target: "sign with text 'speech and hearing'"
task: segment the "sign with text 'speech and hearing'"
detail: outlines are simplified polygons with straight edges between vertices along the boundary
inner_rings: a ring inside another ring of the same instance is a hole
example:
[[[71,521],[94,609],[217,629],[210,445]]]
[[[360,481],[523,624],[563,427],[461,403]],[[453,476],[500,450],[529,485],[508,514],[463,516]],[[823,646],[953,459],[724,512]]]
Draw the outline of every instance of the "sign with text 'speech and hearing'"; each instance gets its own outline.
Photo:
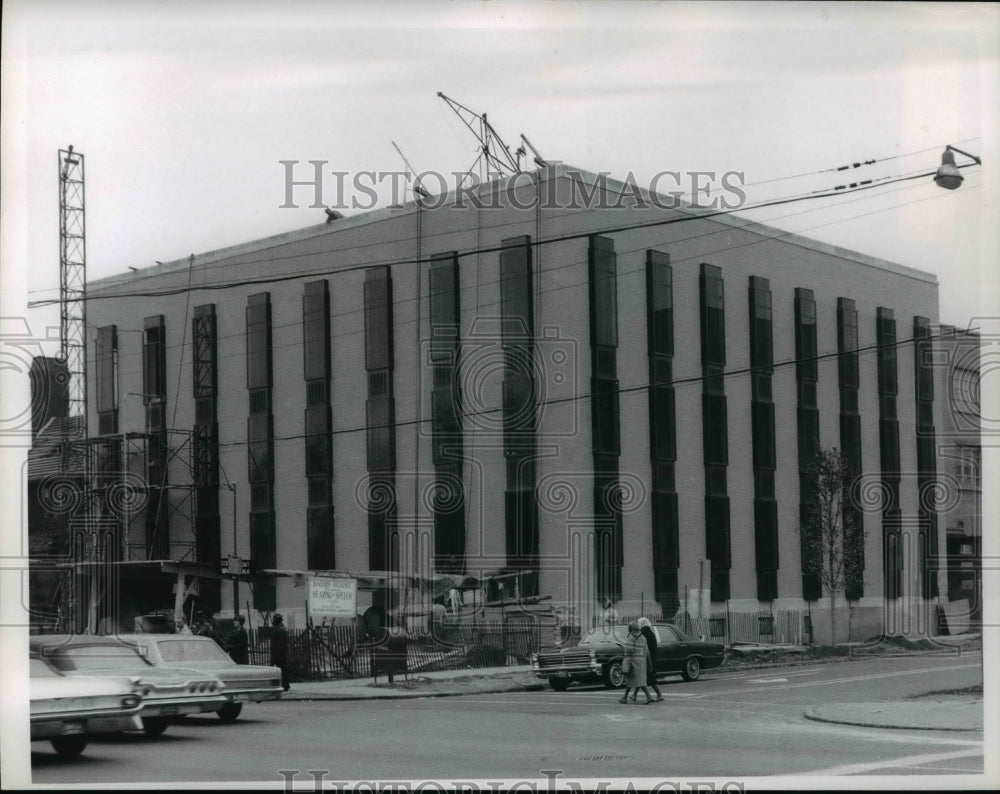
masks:
[[[355,579],[343,577],[339,578],[313,577],[309,579],[309,592],[308,603],[310,616],[317,617],[342,617],[351,618],[356,617],[356,602],[357,584]]]

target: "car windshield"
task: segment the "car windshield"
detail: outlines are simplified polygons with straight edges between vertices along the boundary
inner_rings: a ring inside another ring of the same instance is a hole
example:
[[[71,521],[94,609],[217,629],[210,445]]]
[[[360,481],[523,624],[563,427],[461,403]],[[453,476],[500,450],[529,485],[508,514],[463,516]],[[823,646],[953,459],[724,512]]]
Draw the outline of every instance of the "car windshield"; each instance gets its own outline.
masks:
[[[164,662],[233,661],[214,641],[201,641],[193,639],[172,639],[158,641],[157,646]]]
[[[29,658],[29,673],[31,678],[52,677],[57,677],[60,675],[39,658]]]
[[[82,645],[60,647],[49,658],[57,669],[63,671],[84,671],[133,668],[149,664],[133,647],[121,645]]]
[[[580,641],[580,645],[584,645],[599,644],[609,642],[624,642],[628,635],[628,630],[627,626],[617,625],[613,626],[609,625],[603,625],[589,631]]]

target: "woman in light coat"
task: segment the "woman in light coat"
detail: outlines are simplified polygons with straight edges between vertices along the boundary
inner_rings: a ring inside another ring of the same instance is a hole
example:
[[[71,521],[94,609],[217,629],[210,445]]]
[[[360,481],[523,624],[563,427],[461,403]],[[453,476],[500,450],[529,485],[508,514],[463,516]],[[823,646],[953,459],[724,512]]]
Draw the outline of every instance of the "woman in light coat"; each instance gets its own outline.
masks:
[[[622,644],[624,650],[623,667],[628,669],[625,673],[625,693],[619,702],[627,703],[630,690],[635,687],[636,693],[641,689],[646,697],[645,703],[654,702],[648,691],[647,685],[648,646],[645,637],[641,634],[639,625],[634,622],[628,625],[628,636]]]

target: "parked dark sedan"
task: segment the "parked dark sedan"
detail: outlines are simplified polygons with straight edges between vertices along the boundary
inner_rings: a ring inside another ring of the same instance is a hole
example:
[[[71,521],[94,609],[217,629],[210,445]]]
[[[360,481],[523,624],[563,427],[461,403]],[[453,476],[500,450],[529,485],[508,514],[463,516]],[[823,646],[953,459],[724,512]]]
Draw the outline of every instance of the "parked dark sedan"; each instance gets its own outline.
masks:
[[[573,682],[603,682],[607,688],[618,688],[624,685],[625,676],[622,670],[623,649],[619,643],[624,642],[628,634],[628,627],[621,625],[605,625],[589,631],[576,646],[542,651],[537,656],[535,664],[536,676],[548,680],[553,689],[563,692]],[[668,624],[652,624],[658,638],[656,665],[657,674],[679,674],[687,681],[696,681],[703,669],[711,669],[722,665],[725,660],[725,645],[691,638],[675,626]]]

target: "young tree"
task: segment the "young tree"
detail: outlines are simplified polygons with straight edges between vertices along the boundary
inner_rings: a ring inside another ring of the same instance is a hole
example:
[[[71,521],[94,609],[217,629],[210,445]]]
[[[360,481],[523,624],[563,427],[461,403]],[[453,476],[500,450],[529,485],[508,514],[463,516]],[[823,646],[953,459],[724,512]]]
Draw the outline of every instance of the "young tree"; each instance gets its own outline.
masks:
[[[816,577],[830,600],[831,642],[836,643],[836,604],[838,596],[853,589],[864,574],[855,546],[864,542],[863,527],[851,497],[855,477],[845,456],[836,448],[817,450],[804,471],[810,497],[805,500],[800,530],[803,551],[804,571]]]

